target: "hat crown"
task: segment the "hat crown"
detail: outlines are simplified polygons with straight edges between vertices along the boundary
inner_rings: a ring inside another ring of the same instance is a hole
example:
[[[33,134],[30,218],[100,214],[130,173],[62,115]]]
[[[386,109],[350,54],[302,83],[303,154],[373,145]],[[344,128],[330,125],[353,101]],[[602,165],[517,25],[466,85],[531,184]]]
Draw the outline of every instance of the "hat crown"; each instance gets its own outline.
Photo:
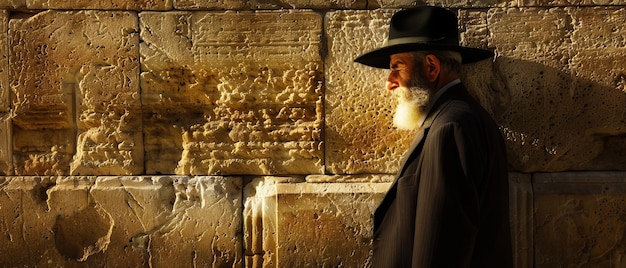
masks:
[[[395,39],[406,38],[416,38],[421,39],[428,43],[440,43],[444,44],[458,45],[459,41],[458,34],[458,25],[456,16],[452,11],[438,7],[429,7],[425,6],[403,10],[395,13],[390,22],[388,41],[391,42]]]
[[[392,16],[390,23],[388,39],[386,44],[382,47],[370,51],[356,58],[355,61],[369,66],[380,68],[389,68],[390,58],[393,54],[416,51],[430,51],[434,50],[451,51],[455,51],[461,54],[463,63],[470,63],[493,57],[494,53],[490,50],[461,46],[459,40],[459,32],[456,14],[449,10],[439,7],[423,6],[399,11]]]

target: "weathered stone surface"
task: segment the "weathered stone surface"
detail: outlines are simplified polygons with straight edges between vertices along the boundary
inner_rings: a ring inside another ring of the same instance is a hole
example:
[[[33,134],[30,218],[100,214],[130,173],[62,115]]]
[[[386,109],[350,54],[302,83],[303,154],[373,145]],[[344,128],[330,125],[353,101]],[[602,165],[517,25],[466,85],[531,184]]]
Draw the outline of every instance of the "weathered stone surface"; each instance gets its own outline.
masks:
[[[0,117],[0,175],[13,175],[13,164],[12,145],[11,138],[12,134],[11,119],[9,113]]]
[[[174,0],[174,8],[184,10],[205,9],[228,10],[267,9],[328,9],[332,8],[343,9],[348,8],[361,9],[365,8],[367,4],[367,0],[284,0],[275,0],[271,1],[263,0],[250,0],[248,1],[236,0]]]
[[[0,243],[2,251],[0,263],[7,266],[77,266],[95,267],[110,266],[139,267],[148,266],[152,267],[195,266],[239,267],[243,266],[242,247],[241,201],[242,183],[241,178],[205,177],[72,177],[65,178],[13,177],[0,179]]]
[[[440,6],[448,8],[467,8],[478,7],[517,6],[518,0],[422,0],[418,1],[412,0],[368,0],[368,8],[405,8],[415,6],[421,6],[425,5],[434,6]]]
[[[174,0],[174,7],[177,9],[199,9],[234,10],[261,9],[345,9],[366,9],[389,8],[404,8],[425,5],[431,5],[442,6],[452,8],[460,8],[506,6],[517,6],[518,1],[514,0],[465,0],[461,1],[451,0],[423,0],[419,1],[411,0],[314,0],[277,0],[273,1],[259,0],[244,1],[238,0]]]
[[[489,49],[488,39],[489,31],[487,20],[487,11],[483,10],[475,10],[471,9],[469,10],[459,10],[458,13],[459,26],[460,30],[459,38],[462,45],[476,48]]]
[[[483,107],[491,114],[492,118],[497,118],[502,117],[498,113],[507,108],[506,105],[510,97],[504,82],[500,78],[494,70],[493,59],[486,59],[476,63],[462,65],[461,79],[471,95],[480,102]],[[460,43],[465,46],[493,50],[488,41],[490,32],[487,19],[488,15],[486,10],[459,10]]]
[[[51,257],[47,256],[56,252],[54,244],[54,235],[52,228],[56,219],[47,215],[46,192],[47,188],[54,184],[54,180],[49,178],[40,178],[0,177],[0,258],[0,262],[5,266],[23,266],[29,263],[37,263],[46,264]]]
[[[0,175],[12,175],[12,157],[11,126],[10,104],[9,97],[10,93],[9,84],[9,63],[8,24],[9,12],[6,10],[0,10]]]
[[[328,40],[328,55],[326,59],[326,90],[325,94],[326,132],[326,166],[327,172],[335,174],[384,173],[396,173],[400,159],[409,146],[414,134],[406,131],[398,131],[392,127],[392,117],[396,102],[395,97],[384,89],[387,72],[358,64],[353,62],[354,58],[368,50],[381,46],[387,38],[388,22],[395,10],[379,10],[375,11],[336,11],[327,13],[326,22],[326,33]]]
[[[310,175],[306,177],[306,181],[312,183],[372,183],[393,182],[395,176],[387,174],[368,174],[366,175]]]
[[[20,175],[75,174],[98,175],[119,174],[140,174],[143,170],[143,156],[138,75],[139,74],[137,20],[136,14],[128,12],[85,11],[45,11],[29,17],[10,19],[11,36],[10,67],[13,111],[15,171]]]
[[[373,212],[391,183],[307,183],[297,179],[275,178],[268,177],[257,179],[247,185],[244,191],[245,204],[244,211],[246,267],[279,267],[326,266],[367,267],[371,259],[372,219]]]
[[[626,96],[626,67],[623,63],[626,53],[626,8],[576,8],[571,10],[573,28],[572,35],[572,45],[573,55],[570,62],[571,72],[577,76],[572,85],[572,91],[577,92],[571,95],[575,106],[579,108],[579,116],[569,115],[570,124],[575,132],[582,132],[572,142],[569,155],[572,159],[576,159],[569,169],[584,170],[626,170],[626,159],[623,154],[626,150]]]
[[[9,53],[8,24],[9,12],[6,10],[0,10],[0,113],[7,113],[10,107],[9,96],[10,92],[9,85]]]
[[[623,67],[616,63],[623,55],[623,34],[626,17],[622,9],[601,9],[577,8],[571,9],[495,9],[489,11],[488,18],[490,34],[489,45],[496,48],[499,55],[490,74],[482,78],[498,92],[498,98],[494,99],[493,112],[507,139],[509,151],[509,161],[515,170],[532,171],[555,171],[573,169],[624,169],[625,159],[612,157],[624,148],[625,110],[626,94],[621,90]],[[604,16],[590,16],[601,12],[611,13],[611,19],[606,21]]]
[[[246,185],[243,192],[244,206],[243,216],[244,230],[244,254],[246,267],[278,267],[277,256],[277,251],[279,246],[277,238],[277,228],[280,220],[276,216],[277,211],[276,184],[281,183],[300,183],[304,181],[301,177],[263,177],[254,180]]]
[[[101,192],[95,199],[103,204],[108,202],[112,204],[103,207],[112,209],[122,207],[126,210],[114,212],[122,234],[132,233],[131,237],[121,236],[127,240],[119,240],[119,244],[128,246],[128,240],[134,250],[143,252],[144,259],[147,256],[152,264],[164,267],[186,265],[197,267],[239,267],[243,266],[242,245],[242,178],[227,177],[152,177],[155,187],[139,181],[114,180],[102,185]],[[125,196],[118,201],[109,201],[112,195]],[[126,226],[137,227],[139,232],[125,231]],[[101,190],[95,187],[92,192]]]
[[[312,12],[290,11],[228,13],[194,12],[141,13],[142,96],[146,152],[146,173],[153,174],[317,174],[322,172],[323,145],[321,140],[322,118],[322,65],[320,53],[321,16]]]
[[[407,0],[369,0],[368,3],[367,7],[370,9],[379,8],[405,8],[415,6],[424,5],[423,1]]]
[[[626,263],[623,256],[626,249],[626,241],[624,235],[626,231],[626,176],[622,173],[601,172],[593,173],[558,173],[538,174],[534,175],[535,231],[535,267],[624,267]]]
[[[172,0],[115,0],[103,1],[81,0],[25,0],[28,9],[100,9],[109,10],[113,9],[118,10],[168,10],[172,8]]]
[[[53,218],[53,225],[39,227],[51,228],[54,236],[54,246],[58,254],[51,253],[47,258],[57,259],[53,262],[59,264],[63,262],[63,258],[79,262],[85,262],[91,257],[107,250],[110,243],[115,222],[109,213],[92,201],[90,194],[90,188],[94,185],[95,177],[74,177],[70,178],[57,178],[55,184],[46,191],[47,197],[46,202],[48,207],[46,216]]]
[[[624,5],[624,0],[546,0],[519,0],[519,6],[537,7],[538,6],[552,7],[559,6],[583,6],[606,5]]]
[[[247,4],[251,1],[229,0],[220,0],[216,1],[212,0],[173,0],[173,4],[175,9],[187,10],[202,9],[228,10],[241,10],[248,9],[251,7]]]
[[[26,7],[26,0],[0,0],[0,8],[5,9],[22,9]]]

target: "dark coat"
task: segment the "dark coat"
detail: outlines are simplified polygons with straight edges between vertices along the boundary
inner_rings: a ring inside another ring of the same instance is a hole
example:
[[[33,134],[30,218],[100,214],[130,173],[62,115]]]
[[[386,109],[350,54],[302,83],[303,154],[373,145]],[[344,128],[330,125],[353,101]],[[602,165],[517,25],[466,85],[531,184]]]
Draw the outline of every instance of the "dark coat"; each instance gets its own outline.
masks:
[[[501,133],[489,115],[467,92],[463,85],[459,84],[449,89],[437,100],[416,137],[393,184],[374,214],[373,267],[496,267],[501,268],[512,267],[512,252],[509,222],[508,181],[505,146]]]

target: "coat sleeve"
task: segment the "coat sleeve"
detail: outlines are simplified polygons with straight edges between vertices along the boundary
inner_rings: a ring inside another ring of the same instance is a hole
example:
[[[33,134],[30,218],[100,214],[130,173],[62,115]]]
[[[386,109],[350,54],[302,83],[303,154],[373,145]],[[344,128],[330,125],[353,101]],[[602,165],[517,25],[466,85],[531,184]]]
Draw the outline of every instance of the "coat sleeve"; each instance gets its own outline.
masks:
[[[468,267],[471,261],[472,249],[476,236],[479,217],[479,201],[473,176],[475,167],[481,158],[477,144],[476,131],[470,128],[465,128],[456,123],[448,123],[431,130],[425,142],[423,166],[420,172],[421,177],[417,199],[412,267]]]

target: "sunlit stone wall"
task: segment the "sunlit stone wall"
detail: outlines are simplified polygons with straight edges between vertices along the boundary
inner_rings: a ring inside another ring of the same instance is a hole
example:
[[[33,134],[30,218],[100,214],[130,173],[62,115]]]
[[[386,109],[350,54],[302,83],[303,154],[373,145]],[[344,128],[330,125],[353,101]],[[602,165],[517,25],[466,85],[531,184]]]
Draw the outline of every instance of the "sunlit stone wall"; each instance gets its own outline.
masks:
[[[385,42],[389,17],[400,8],[428,4],[450,7],[459,17],[462,44],[495,50],[495,58],[463,67],[463,80],[471,92],[495,118],[507,143],[510,172],[511,213],[516,267],[623,267],[626,251],[626,204],[626,91],[626,1],[557,0],[553,1],[510,0],[422,1],[394,0],[217,0],[0,0],[0,267],[368,267],[371,261],[372,214],[387,190],[414,133],[396,129],[390,124],[395,102],[383,88],[387,73],[353,63],[354,57]]]

